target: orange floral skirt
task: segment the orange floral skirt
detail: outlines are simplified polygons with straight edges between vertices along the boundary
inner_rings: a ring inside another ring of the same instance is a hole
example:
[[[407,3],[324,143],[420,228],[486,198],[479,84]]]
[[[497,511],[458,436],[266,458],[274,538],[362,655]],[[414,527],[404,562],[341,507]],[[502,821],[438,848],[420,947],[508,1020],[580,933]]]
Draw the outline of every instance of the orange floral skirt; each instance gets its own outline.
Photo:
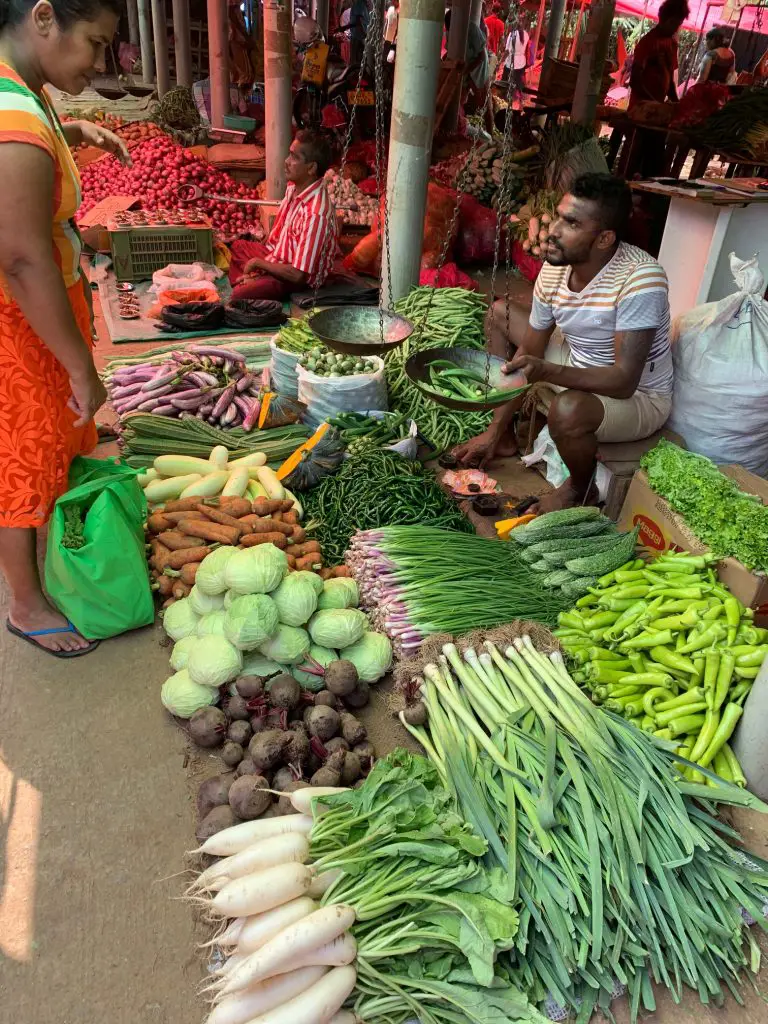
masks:
[[[71,393],[68,374],[31,328],[18,306],[0,296],[0,527],[36,528],[47,522],[57,497],[66,491],[70,464],[75,455],[91,451],[97,443],[97,431],[93,421],[80,428],[74,428],[75,415],[67,405]],[[91,345],[90,311],[81,281],[67,289],[77,325],[87,343]]]

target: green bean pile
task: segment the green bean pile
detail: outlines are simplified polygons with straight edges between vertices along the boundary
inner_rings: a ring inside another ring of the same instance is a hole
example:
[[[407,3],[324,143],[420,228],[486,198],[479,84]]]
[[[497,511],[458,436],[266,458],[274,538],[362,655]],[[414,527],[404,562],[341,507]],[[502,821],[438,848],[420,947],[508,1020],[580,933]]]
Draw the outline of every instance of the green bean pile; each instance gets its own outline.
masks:
[[[483,349],[485,342],[483,326],[487,306],[484,298],[477,293],[458,288],[433,288],[424,286],[415,288],[395,305],[396,311],[416,324],[414,334],[401,346],[385,356],[386,376],[391,409],[402,413],[415,420],[422,435],[438,450],[442,451],[466,440],[485,430],[490,421],[490,413],[453,411],[439,406],[424,396],[405,375],[405,364],[411,355],[422,350],[447,346]]]
[[[412,525],[427,523],[431,526],[453,531],[472,532],[471,525],[422,464],[381,449],[373,449],[350,457],[343,463],[339,472],[327,478],[307,493],[304,502],[306,519],[319,523],[314,535],[320,541],[327,564],[341,563],[354,532],[393,524]]]

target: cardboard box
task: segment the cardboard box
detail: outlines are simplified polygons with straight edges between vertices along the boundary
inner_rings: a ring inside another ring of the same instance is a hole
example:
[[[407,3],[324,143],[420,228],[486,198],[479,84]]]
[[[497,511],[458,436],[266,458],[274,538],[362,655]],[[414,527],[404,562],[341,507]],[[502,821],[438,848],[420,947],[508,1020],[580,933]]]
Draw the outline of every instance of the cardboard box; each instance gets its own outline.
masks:
[[[680,515],[674,512],[665,499],[655,493],[649,485],[646,473],[638,469],[632,480],[618,519],[618,529],[627,530],[640,526],[638,544],[649,553],[656,554],[666,550],[688,551],[692,553],[701,553],[709,549],[692,532]],[[750,571],[736,559],[728,557],[718,563],[718,574],[721,581],[745,606],[753,608],[762,621],[768,619],[768,577]],[[724,466],[719,469],[734,481],[741,490],[759,497],[764,504],[768,504],[768,481],[752,474],[739,466]]]
[[[85,244],[95,251],[100,252],[109,252],[111,248],[107,224],[112,218],[117,213],[126,211],[139,202],[139,197],[118,195],[108,197],[96,204],[80,221],[79,226],[82,238]]]

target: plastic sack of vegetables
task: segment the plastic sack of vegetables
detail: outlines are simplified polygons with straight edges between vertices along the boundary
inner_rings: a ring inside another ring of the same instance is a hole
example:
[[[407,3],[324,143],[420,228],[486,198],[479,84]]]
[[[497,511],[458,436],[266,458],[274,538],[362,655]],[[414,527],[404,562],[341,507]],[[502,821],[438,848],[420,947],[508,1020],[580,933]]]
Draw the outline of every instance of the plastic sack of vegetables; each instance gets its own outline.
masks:
[[[154,619],[154,606],[147,566],[143,525],[147,515],[147,505],[133,469],[110,460],[99,460],[76,457],[70,469],[70,489],[56,501],[50,523],[45,564],[45,584],[52,601],[86,639],[103,639],[152,623]]]
[[[385,411],[389,408],[383,360],[375,356],[366,356],[366,361],[375,365],[376,369],[373,373],[359,372],[341,376],[322,376],[297,363],[296,370],[298,381],[298,399],[308,407],[303,421],[314,427],[342,412],[376,409]]]
[[[278,393],[293,397],[298,396],[298,383],[296,375],[296,367],[299,356],[291,352],[285,351],[277,345],[278,334],[272,340],[270,346],[271,351],[270,376],[273,386]]]

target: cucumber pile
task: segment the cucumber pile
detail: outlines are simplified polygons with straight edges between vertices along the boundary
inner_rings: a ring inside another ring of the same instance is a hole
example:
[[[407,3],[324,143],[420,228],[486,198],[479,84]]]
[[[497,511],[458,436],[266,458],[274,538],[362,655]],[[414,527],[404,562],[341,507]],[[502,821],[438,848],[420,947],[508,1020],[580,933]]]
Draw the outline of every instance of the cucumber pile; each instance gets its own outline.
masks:
[[[314,346],[310,351],[299,358],[298,363],[309,371],[321,376],[331,377],[344,376],[350,376],[358,374],[374,374],[379,368],[379,364],[370,358],[357,355],[349,355],[333,352],[320,346]]]

